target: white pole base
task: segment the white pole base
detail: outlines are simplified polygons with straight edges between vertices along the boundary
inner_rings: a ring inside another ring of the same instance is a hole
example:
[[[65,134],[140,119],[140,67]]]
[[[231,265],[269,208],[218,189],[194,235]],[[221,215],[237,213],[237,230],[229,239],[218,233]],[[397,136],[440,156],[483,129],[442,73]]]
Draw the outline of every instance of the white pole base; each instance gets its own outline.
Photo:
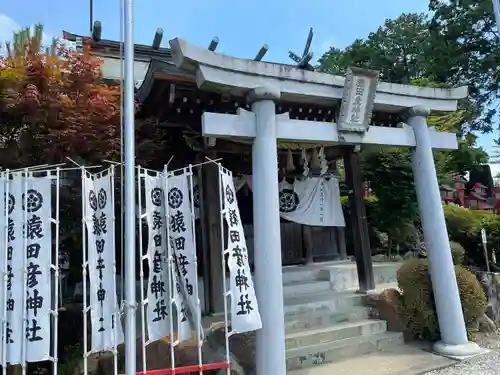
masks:
[[[482,348],[474,342],[469,342],[465,344],[454,345],[450,345],[445,343],[441,341],[437,341],[433,346],[433,350],[438,354],[455,359],[461,360],[480,355],[490,352],[488,349]]]

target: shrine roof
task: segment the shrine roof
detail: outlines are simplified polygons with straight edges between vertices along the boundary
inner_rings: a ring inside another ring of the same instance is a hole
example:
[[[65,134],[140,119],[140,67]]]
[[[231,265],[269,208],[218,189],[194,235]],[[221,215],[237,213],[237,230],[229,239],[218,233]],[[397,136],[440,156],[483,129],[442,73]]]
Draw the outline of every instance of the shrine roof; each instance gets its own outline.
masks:
[[[470,199],[472,198],[478,200],[484,201],[488,201],[489,197],[487,197],[480,195],[476,193],[471,192],[468,197]]]
[[[178,37],[170,41],[171,48],[156,48],[145,45],[135,45],[134,78],[140,101],[144,100],[149,96],[155,80],[163,80],[189,82],[201,90],[236,97],[244,98],[251,89],[265,85],[280,88],[282,100],[304,104],[313,104],[329,106],[333,104],[339,104],[342,98],[345,77],[301,69],[293,65],[239,58],[233,57],[191,45]],[[468,90],[466,86],[450,89],[421,87],[383,82],[379,82],[377,86],[374,111],[395,113],[414,106],[423,106],[433,111],[456,111],[458,100],[468,97]],[[109,40],[93,41],[93,50],[105,60],[101,70],[105,79],[119,80],[121,76],[120,49],[120,42]]]

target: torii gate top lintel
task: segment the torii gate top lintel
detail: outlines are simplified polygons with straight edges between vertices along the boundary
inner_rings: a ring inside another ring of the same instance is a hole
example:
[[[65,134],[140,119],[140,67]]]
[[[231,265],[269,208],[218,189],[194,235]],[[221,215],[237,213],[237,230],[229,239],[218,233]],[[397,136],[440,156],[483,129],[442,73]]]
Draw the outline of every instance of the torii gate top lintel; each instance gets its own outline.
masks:
[[[275,87],[279,89],[283,100],[301,103],[320,104],[333,104],[342,99],[345,81],[345,77],[300,69],[295,66],[233,57],[191,45],[181,38],[174,38],[170,43],[173,62],[182,69],[196,73],[196,79],[199,87],[231,94],[237,97],[245,97],[250,90],[259,87]],[[468,90],[466,86],[450,89],[427,88],[415,86],[381,82],[377,82],[374,109],[389,112],[396,113],[411,107],[422,106],[432,111],[456,111],[458,100],[468,97]]]
[[[375,126],[369,126],[372,108],[389,112],[420,112],[419,116],[427,117],[430,110],[439,111],[454,111],[457,107],[457,101],[467,96],[467,87],[453,89],[436,89],[378,82],[378,72],[356,68],[350,69],[346,77],[342,77],[299,69],[295,67],[279,64],[235,58],[190,45],[182,39],[177,38],[170,41],[173,59],[178,67],[195,73],[198,87],[246,98],[248,102],[267,100],[275,101],[282,100],[316,104],[320,103],[333,105],[342,102],[338,124],[312,121],[291,120],[287,114],[277,115],[275,137],[280,140],[312,144],[365,144],[410,147],[416,146],[415,136],[412,128],[404,124],[398,128],[387,128]],[[240,110],[237,115],[204,113],[202,117],[202,131],[205,136],[215,138],[255,138],[257,133],[255,113]],[[453,133],[442,133],[430,128],[430,146],[436,149],[458,149],[457,136]]]

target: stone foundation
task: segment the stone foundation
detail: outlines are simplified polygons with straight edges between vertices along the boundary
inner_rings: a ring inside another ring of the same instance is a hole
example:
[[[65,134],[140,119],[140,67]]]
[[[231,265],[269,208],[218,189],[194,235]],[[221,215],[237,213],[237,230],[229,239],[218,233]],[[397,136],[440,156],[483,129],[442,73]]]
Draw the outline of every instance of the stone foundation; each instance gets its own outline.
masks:
[[[484,290],[487,298],[488,304],[486,314],[493,322],[498,323],[500,322],[500,273],[496,273],[483,271],[476,271],[476,275]]]

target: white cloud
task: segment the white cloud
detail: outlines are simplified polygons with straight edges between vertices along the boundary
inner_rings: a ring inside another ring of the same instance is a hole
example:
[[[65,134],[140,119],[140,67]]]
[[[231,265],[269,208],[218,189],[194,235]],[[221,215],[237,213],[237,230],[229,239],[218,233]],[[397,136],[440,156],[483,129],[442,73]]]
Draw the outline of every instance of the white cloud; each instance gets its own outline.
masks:
[[[0,44],[4,45],[3,44],[7,41],[12,41],[13,33],[20,30],[28,25],[22,25],[24,26],[19,25],[16,21],[4,14],[0,13]],[[52,41],[52,37],[45,33],[43,33],[42,44],[48,47]],[[34,25],[31,25],[32,34],[34,32]]]

